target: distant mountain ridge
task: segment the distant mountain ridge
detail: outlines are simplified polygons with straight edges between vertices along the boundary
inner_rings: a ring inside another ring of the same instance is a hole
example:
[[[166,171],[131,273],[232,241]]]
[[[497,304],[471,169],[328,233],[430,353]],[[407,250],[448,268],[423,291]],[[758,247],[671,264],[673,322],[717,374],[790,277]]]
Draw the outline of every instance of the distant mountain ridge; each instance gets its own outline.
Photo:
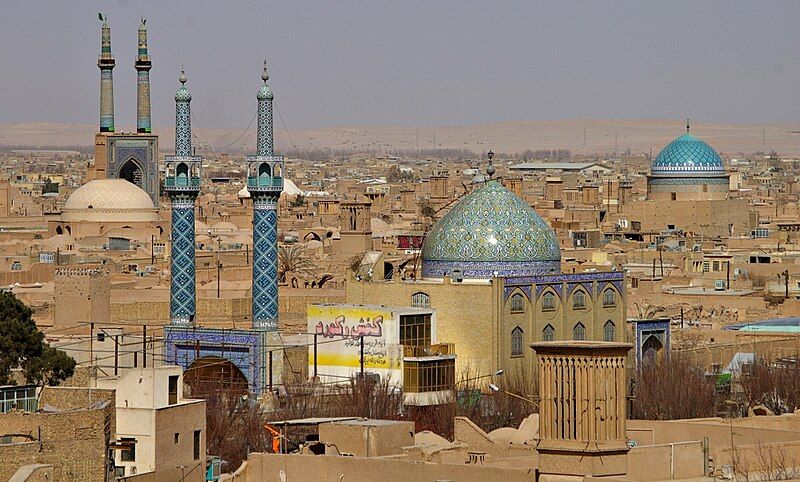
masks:
[[[489,150],[501,153],[518,153],[526,150],[555,149],[568,149],[577,154],[623,153],[628,148],[634,153],[656,152],[684,132],[684,120],[606,120],[576,119],[552,121],[509,121],[478,125],[405,127],[401,126],[352,126],[299,129],[275,129],[276,149],[327,149],[347,151],[387,152],[436,148],[466,149],[479,154]],[[729,155],[775,150],[783,155],[800,155],[800,124],[743,125],[695,122],[691,132],[704,140],[721,153]],[[0,124],[0,147],[25,146],[38,148],[79,147],[92,148],[97,129],[96,125],[36,122]],[[195,147],[205,150],[210,145],[215,151],[250,152],[255,147],[255,128],[243,133],[241,129],[206,128],[194,125],[193,130]],[[170,125],[153,129],[160,137],[160,149],[165,152],[173,151],[174,131]],[[130,132],[134,126],[123,126],[118,130]]]

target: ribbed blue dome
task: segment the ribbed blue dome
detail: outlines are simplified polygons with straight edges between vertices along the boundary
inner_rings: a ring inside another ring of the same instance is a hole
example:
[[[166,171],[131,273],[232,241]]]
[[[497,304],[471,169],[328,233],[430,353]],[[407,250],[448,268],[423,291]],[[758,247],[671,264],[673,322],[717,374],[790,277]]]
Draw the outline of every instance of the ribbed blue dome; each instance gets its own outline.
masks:
[[[555,233],[534,209],[495,180],[491,180],[462,199],[441,219],[437,222],[426,236],[422,249],[423,276],[430,277],[450,276],[453,270],[460,270],[465,277],[490,278],[496,274],[500,276],[540,274],[560,271],[560,253],[559,243]]]
[[[695,175],[724,174],[725,170],[723,162],[719,155],[706,143],[687,132],[670,143],[660,152],[651,165],[651,175]]]

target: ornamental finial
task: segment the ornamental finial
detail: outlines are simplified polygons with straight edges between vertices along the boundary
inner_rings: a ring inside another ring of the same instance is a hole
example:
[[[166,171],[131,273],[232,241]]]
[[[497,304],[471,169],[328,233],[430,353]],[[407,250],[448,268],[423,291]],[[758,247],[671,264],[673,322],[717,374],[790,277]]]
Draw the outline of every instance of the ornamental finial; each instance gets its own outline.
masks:
[[[487,154],[488,160],[489,160],[489,164],[486,170],[486,172],[490,180],[492,178],[496,171],[492,160],[494,156],[494,152],[490,150]]]
[[[688,117],[686,120],[686,132],[689,133],[690,129],[690,120]]]
[[[261,77],[262,80],[266,83],[269,78],[268,72],[267,69],[267,64],[266,60],[264,60],[263,71]]]
[[[185,84],[187,80],[183,66],[181,68],[181,72],[179,77],[179,81],[181,84]]]

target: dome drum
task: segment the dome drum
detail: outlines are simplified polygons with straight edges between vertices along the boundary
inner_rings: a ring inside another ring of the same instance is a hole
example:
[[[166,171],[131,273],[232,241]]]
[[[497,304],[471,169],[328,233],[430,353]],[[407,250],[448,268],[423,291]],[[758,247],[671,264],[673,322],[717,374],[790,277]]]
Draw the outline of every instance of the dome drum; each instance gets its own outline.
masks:
[[[424,260],[422,277],[431,278],[437,278],[450,277],[455,279],[460,277],[469,278],[491,278],[497,276],[525,276],[560,273],[561,267],[560,261],[450,261]]]

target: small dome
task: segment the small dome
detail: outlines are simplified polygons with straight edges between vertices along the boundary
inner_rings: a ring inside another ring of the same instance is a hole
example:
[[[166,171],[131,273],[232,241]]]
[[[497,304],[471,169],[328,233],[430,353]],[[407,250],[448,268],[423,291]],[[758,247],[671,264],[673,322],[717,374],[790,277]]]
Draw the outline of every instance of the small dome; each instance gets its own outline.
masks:
[[[74,191],[68,198],[62,209],[62,221],[108,221],[115,222],[158,221],[158,212],[148,194],[136,185],[124,179],[101,179],[91,181]]]
[[[706,143],[687,132],[668,144],[658,155],[651,164],[651,175],[695,175],[724,174],[725,170],[723,162],[719,155]]]
[[[262,86],[257,94],[257,99],[260,100],[272,100],[274,97],[272,92],[268,85],[266,83],[262,85]]]
[[[192,98],[190,93],[188,89],[183,84],[176,93],[175,96],[175,102],[189,102]]]
[[[560,272],[561,252],[556,234],[541,217],[526,203],[495,180],[491,180],[462,199],[441,219],[433,227],[425,238],[422,250],[423,276],[430,277],[450,276],[454,270],[461,270],[463,277],[488,278],[496,274],[500,276]]]

